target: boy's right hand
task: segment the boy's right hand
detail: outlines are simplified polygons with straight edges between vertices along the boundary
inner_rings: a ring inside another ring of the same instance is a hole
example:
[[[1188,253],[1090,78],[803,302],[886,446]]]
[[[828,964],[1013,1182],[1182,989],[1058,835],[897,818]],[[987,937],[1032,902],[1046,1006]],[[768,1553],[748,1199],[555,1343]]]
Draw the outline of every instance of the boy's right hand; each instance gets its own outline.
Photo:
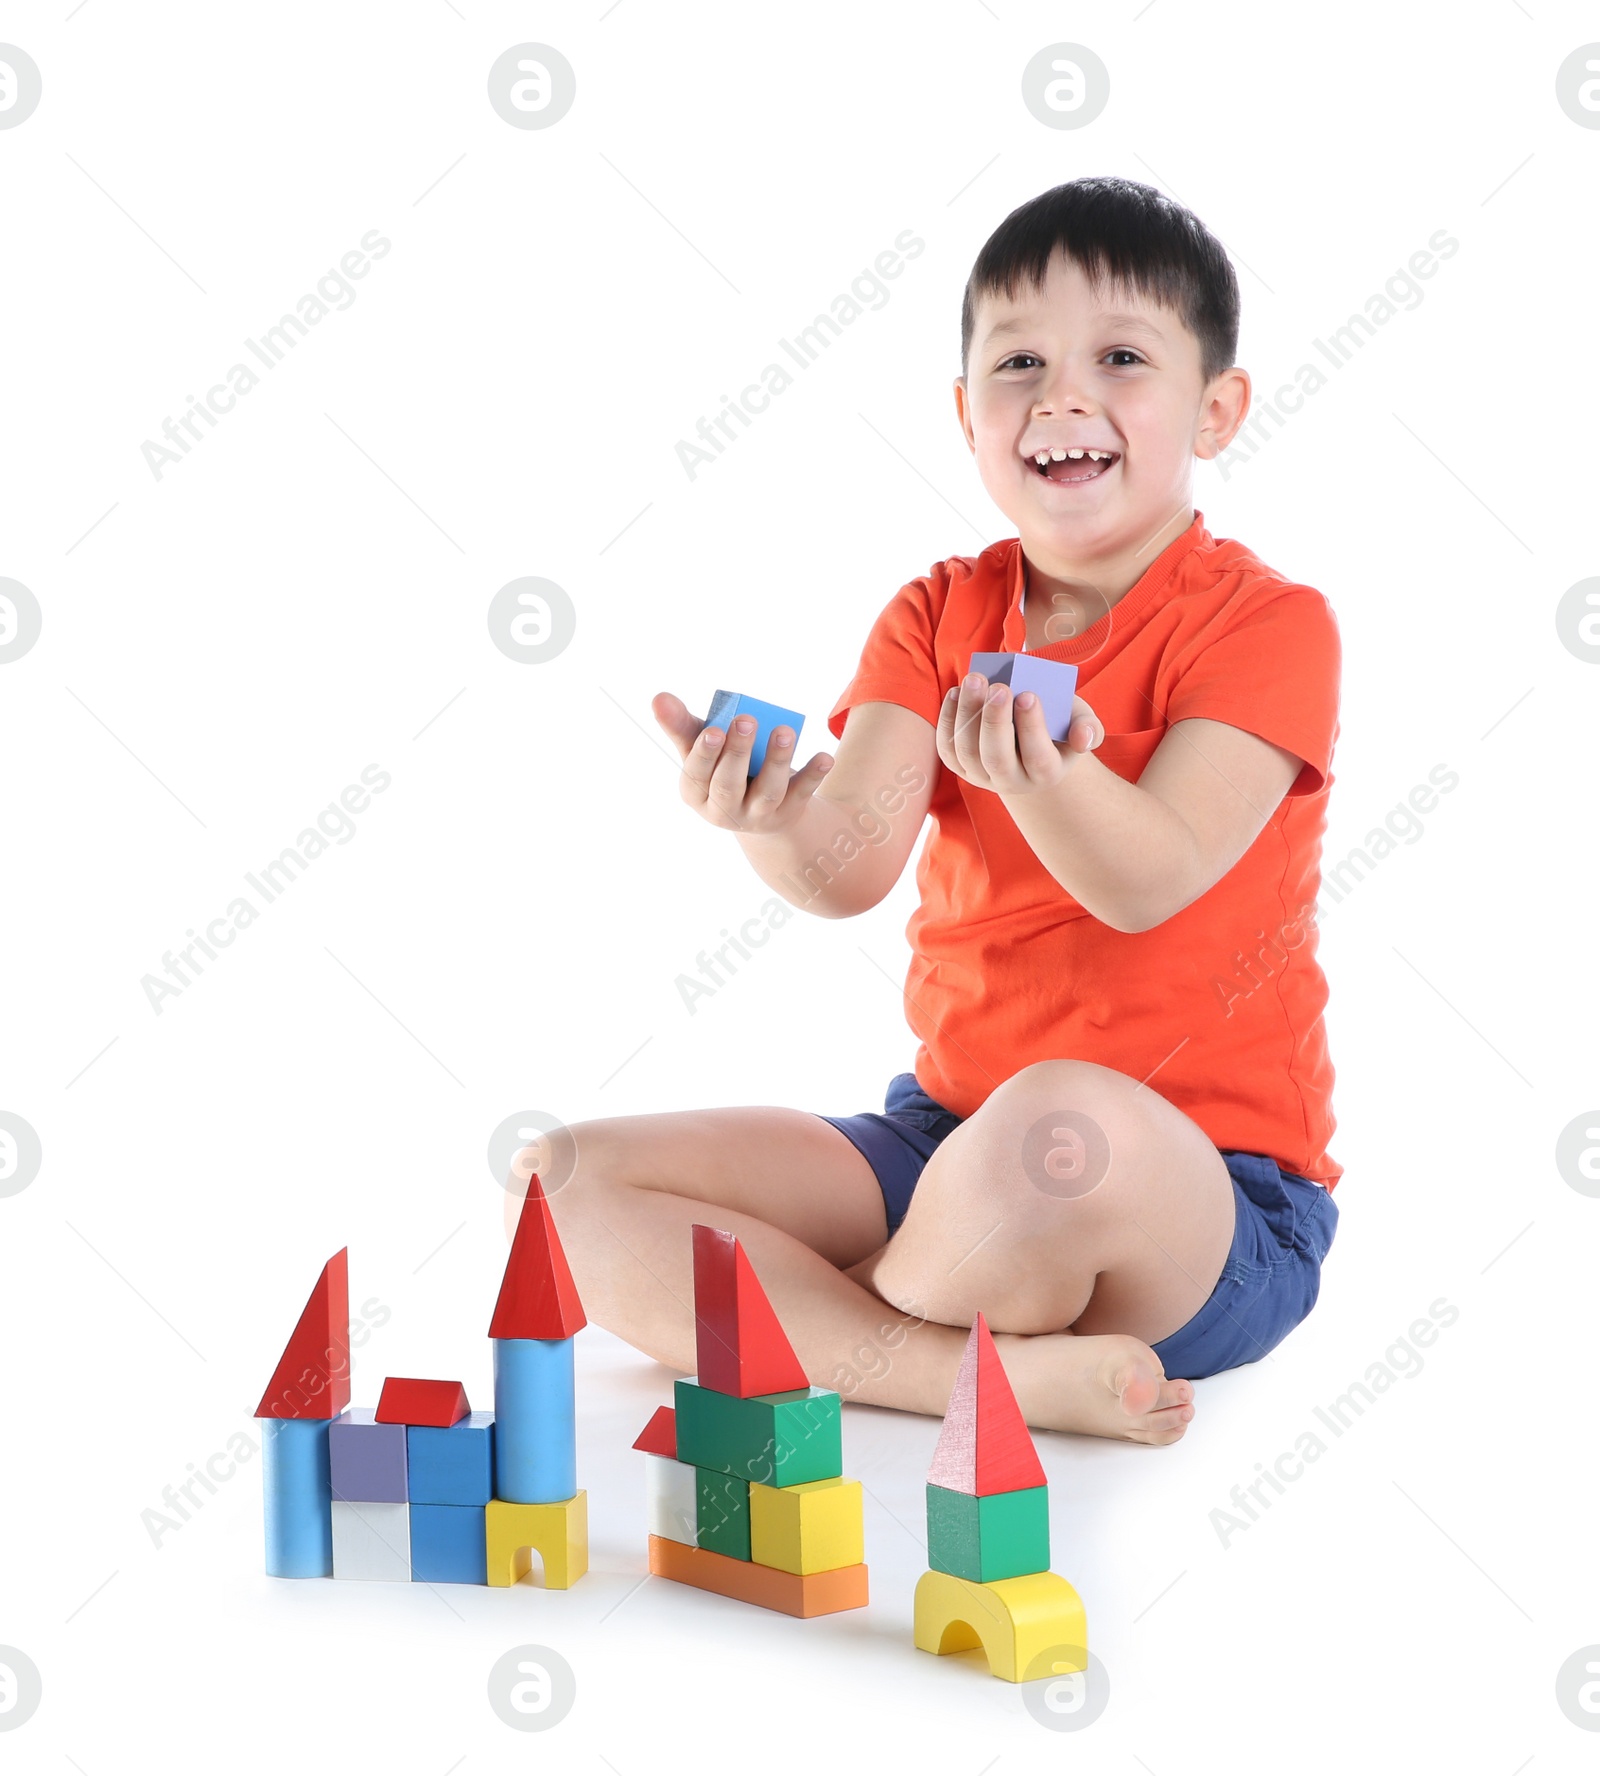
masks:
[[[762,770],[752,779],[747,776],[757,722],[750,716],[737,717],[729,734],[708,726],[673,694],[664,692],[652,699],[652,713],[676,746],[684,763],[679,785],[682,799],[715,827],[753,836],[783,832],[798,820],[834,762],[830,755],[817,753],[799,772],[790,770],[796,734],[785,724],[771,734]]]

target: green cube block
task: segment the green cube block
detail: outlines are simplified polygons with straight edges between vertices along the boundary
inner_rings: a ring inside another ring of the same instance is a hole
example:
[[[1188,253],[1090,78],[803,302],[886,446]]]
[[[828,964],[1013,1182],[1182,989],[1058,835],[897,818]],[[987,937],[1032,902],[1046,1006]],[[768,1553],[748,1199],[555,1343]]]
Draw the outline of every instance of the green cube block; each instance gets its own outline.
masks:
[[[777,1488],[842,1475],[840,1398],[836,1392],[812,1387],[741,1400],[682,1379],[674,1384],[678,1460]]]
[[[978,1497],[931,1484],[927,1486],[928,1562],[933,1569],[974,1582],[986,1583],[1050,1570],[1048,1488],[1042,1485]]]
[[[703,1468],[696,1468],[696,1539],[698,1547],[743,1560],[751,1559],[750,1485],[748,1481]]]

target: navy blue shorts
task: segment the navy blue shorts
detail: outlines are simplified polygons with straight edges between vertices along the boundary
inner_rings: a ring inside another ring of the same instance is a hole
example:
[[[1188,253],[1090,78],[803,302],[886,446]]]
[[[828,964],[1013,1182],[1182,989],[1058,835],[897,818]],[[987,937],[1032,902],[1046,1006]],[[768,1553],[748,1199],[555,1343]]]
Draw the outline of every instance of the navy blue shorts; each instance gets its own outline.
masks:
[[[1284,1171],[1268,1156],[1220,1149],[1234,1186],[1235,1226],[1231,1248],[1212,1294],[1187,1324],[1152,1347],[1169,1378],[1197,1379],[1262,1358],[1307,1316],[1318,1297],[1321,1267],[1336,1230],[1338,1211],[1329,1192],[1318,1183]],[[872,1166],[883,1193],[890,1234],[902,1224],[922,1170],[938,1145],[963,1120],[924,1093],[912,1073],[901,1073],[890,1082],[883,1112],[823,1118],[847,1136]]]

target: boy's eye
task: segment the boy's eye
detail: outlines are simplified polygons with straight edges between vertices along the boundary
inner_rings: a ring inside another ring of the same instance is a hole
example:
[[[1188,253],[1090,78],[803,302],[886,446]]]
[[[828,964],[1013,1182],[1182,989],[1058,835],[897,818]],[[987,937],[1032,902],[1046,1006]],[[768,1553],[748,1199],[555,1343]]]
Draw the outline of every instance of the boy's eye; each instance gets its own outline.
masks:
[[[1112,361],[1115,367],[1127,367],[1144,362],[1142,355],[1130,348],[1114,348],[1105,354],[1106,361]],[[1002,370],[1040,366],[1043,361],[1035,354],[1026,351],[1013,354],[1001,362],[998,368]]]

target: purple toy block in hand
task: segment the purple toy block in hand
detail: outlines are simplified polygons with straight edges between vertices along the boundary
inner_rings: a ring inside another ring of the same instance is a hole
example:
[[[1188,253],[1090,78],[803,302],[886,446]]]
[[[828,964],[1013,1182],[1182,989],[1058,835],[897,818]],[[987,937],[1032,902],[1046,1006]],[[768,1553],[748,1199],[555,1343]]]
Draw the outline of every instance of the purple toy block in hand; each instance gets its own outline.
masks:
[[[1039,698],[1051,739],[1058,744],[1064,741],[1071,724],[1078,672],[1076,665],[1046,659],[1026,653],[974,652],[967,670],[981,674],[992,683],[1006,683],[1014,697],[1031,690]]]

